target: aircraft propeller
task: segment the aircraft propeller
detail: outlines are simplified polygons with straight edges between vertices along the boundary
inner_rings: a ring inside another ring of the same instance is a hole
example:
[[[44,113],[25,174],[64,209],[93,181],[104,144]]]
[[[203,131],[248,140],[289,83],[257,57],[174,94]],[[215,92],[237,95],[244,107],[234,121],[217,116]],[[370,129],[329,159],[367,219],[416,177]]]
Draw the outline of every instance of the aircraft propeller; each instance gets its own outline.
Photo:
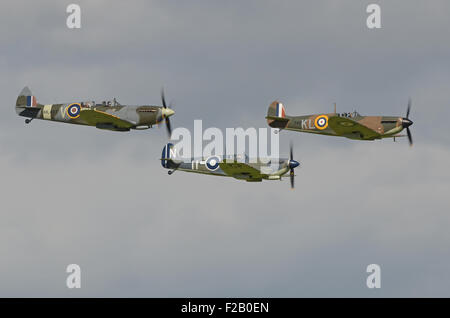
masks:
[[[290,177],[291,189],[294,189],[294,177],[295,179],[294,169],[300,165],[300,163],[294,160],[293,157],[293,146],[291,142],[290,147],[290,157],[288,162],[288,166],[290,169]]]
[[[403,128],[406,128],[407,132],[407,134],[410,146],[414,145],[413,144],[412,136],[411,132],[409,128],[413,123],[409,118],[410,111],[411,107],[411,99],[409,99],[407,108],[406,117],[402,119],[402,124]]]
[[[165,99],[164,91],[162,88],[161,92],[161,96],[163,108],[162,112],[163,116],[164,119],[165,117],[166,128],[170,139],[172,131],[169,117],[174,114],[174,112],[169,106],[168,108]]]

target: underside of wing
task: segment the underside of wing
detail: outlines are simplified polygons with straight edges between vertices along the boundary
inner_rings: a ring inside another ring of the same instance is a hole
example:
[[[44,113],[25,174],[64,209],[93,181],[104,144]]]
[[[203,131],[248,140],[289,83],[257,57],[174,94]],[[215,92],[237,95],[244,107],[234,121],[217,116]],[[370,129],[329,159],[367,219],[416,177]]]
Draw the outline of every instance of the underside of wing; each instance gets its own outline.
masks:
[[[95,126],[99,128],[111,129],[115,128],[120,129],[128,129],[133,128],[134,124],[130,122],[108,113],[92,109],[88,110],[82,110],[80,113],[80,118],[86,122],[89,125]]]
[[[376,139],[381,137],[381,135],[372,129],[357,122],[349,118],[343,117],[334,116],[329,118],[329,122],[328,125],[331,129],[335,131],[337,135],[344,136],[349,138],[358,139]]]
[[[244,179],[248,181],[262,181],[262,176],[259,170],[252,167],[245,163],[235,162],[224,162],[220,164],[220,168],[229,176],[233,177],[237,179]]]

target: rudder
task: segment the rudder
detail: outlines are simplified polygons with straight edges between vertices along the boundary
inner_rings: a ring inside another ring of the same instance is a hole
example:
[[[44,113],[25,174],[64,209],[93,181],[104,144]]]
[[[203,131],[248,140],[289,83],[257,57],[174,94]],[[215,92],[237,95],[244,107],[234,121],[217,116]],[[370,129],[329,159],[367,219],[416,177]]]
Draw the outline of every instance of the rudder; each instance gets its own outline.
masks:
[[[15,107],[17,114],[21,115],[21,116],[33,118],[36,117],[39,112],[42,105],[38,104],[36,98],[28,87],[24,87],[17,98]]]
[[[275,117],[284,118],[286,115],[286,113],[284,105],[282,103],[278,101],[274,101],[269,105],[267,116],[270,117]]]
[[[280,102],[276,100],[270,104],[269,109],[268,107],[267,117],[266,117],[268,125],[272,127],[273,128],[278,128],[282,129],[286,127],[290,119],[286,118],[286,113],[284,105]]]
[[[38,105],[36,98],[28,87],[24,87],[20,93],[16,101],[16,107],[37,107]]]
[[[171,163],[173,163],[173,158],[175,158],[176,152],[176,151],[173,144],[171,143],[169,143],[165,145],[162,151],[161,159],[161,163],[164,168],[171,168]]]

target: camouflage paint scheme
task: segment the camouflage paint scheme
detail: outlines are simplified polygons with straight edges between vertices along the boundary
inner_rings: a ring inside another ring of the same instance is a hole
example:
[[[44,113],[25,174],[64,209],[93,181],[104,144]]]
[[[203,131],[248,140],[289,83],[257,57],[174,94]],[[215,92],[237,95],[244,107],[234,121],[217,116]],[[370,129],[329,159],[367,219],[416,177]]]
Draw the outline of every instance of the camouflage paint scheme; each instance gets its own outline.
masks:
[[[403,129],[412,125],[412,121],[407,118],[392,116],[363,116],[356,112],[350,113],[337,113],[317,114],[302,116],[286,116],[283,104],[279,101],[275,101],[270,104],[266,118],[269,126],[276,128],[324,135],[345,137],[350,139],[363,140],[371,140],[387,138],[403,137],[407,135],[398,135]]]
[[[169,175],[178,170],[188,172],[212,175],[216,176],[231,177],[249,182],[260,182],[263,180],[280,180],[285,175],[301,164],[293,159],[279,159],[272,163],[269,159],[263,159],[259,158],[251,161],[247,156],[234,156],[223,158],[215,155],[205,159],[192,159],[188,162],[176,159],[176,151],[173,144],[169,143],[163,148],[161,162],[162,166],[167,169],[171,169]]]
[[[115,131],[128,131],[131,129],[147,129],[175,114],[172,109],[159,106],[152,106],[148,105],[136,106],[121,105],[114,100],[109,106],[106,102],[99,105],[92,101],[85,102],[75,101],[70,103],[48,104],[46,105],[38,103],[27,86],[25,87],[19,95],[17,99],[15,108],[18,115],[29,118],[25,121],[28,123],[33,119],[38,119],[54,121],[72,124],[93,126],[97,128]],[[76,115],[69,114],[69,107],[74,107]]]

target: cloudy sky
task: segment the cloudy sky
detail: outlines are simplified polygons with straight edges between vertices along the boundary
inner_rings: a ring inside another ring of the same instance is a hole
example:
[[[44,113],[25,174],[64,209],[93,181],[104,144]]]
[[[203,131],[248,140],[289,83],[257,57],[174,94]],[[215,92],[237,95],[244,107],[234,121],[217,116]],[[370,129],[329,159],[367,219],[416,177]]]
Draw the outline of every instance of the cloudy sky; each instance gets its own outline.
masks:
[[[81,29],[69,30],[66,26],[68,1],[7,1],[0,3],[0,95],[4,103],[0,110],[0,175],[1,211],[0,234],[0,296],[117,297],[262,297],[357,296],[361,297],[424,296],[450,296],[450,220],[449,119],[450,85],[450,3],[446,1],[376,1],[381,7],[382,29],[370,30],[366,27],[368,1],[77,1],[82,11]],[[282,131],[280,152],[287,155],[289,141],[294,142],[295,156],[303,165],[297,172],[295,192],[289,189],[289,180],[254,183],[178,172],[169,177],[158,161],[167,137],[164,129],[118,133],[41,121],[27,125],[14,113],[15,98],[26,84],[42,103],[65,102],[82,98],[115,97],[124,104],[159,103],[162,85],[177,112],[172,121],[174,126],[192,128],[194,119],[202,119],[204,127],[267,127],[264,119],[269,103],[279,97],[291,115],[331,111],[335,101],[340,112],[357,110],[364,115],[404,115],[409,96],[414,101],[411,113],[414,147],[408,147],[407,140],[367,142]],[[73,263],[82,266],[82,289],[70,290],[66,287],[66,266]],[[381,289],[366,288],[366,266],[373,263],[381,265]]]

